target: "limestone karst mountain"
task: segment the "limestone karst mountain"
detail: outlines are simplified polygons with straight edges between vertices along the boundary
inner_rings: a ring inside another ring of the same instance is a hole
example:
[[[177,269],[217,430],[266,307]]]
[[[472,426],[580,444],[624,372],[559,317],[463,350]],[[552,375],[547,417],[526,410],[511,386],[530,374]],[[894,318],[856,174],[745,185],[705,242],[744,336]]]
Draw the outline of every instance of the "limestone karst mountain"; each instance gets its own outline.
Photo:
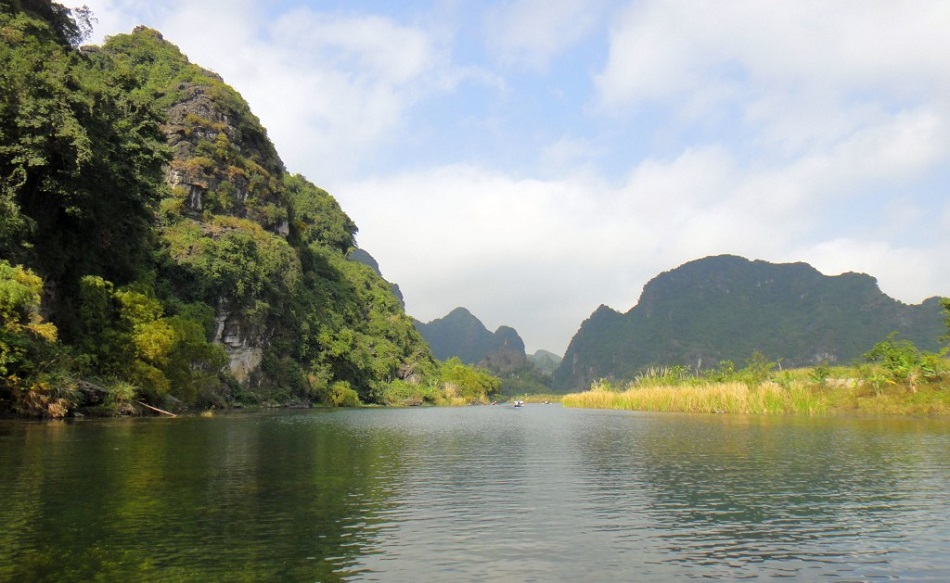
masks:
[[[742,364],[756,351],[789,367],[831,363],[850,364],[894,330],[925,350],[936,350],[943,328],[940,302],[934,297],[918,305],[906,305],[883,294],[872,276],[853,272],[827,277],[805,263],[776,264],[725,255],[695,260],[661,274],[646,284],[636,305],[624,314],[602,305],[580,326],[553,378],[557,390],[578,390],[599,378],[630,379],[650,365],[683,365],[694,369],[714,367],[723,359]]]
[[[445,316],[427,323],[416,322],[415,326],[430,344],[435,357],[441,360],[456,357],[469,364],[480,364],[499,372],[512,370],[525,366],[527,359],[523,341],[513,328],[506,326],[499,327],[494,333],[489,331],[478,318],[465,308],[458,307]]]

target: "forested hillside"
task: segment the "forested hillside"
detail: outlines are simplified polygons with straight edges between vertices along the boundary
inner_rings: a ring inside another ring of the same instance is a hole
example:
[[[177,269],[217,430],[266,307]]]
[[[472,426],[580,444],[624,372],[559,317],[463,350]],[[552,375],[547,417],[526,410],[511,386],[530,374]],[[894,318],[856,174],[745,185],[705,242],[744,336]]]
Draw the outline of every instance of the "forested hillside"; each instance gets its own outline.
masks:
[[[76,48],[88,26],[85,12],[74,13],[54,3],[35,0],[0,4],[0,408],[18,413],[59,416],[78,409],[131,410],[139,402],[168,408],[285,402],[343,404],[435,400],[450,393],[475,398],[498,387],[487,376],[460,387],[461,371],[442,371],[389,285],[370,267],[346,257],[355,250],[356,227],[333,197],[303,177],[287,173],[267,134],[244,100],[218,76],[193,64],[158,32],[144,28],[110,38],[104,46]]]
[[[694,370],[717,367],[722,360],[743,364],[756,352],[787,367],[825,364],[851,364],[894,330],[924,350],[937,351],[944,329],[941,302],[934,297],[916,306],[903,304],[883,294],[871,276],[853,273],[827,277],[805,263],[775,264],[732,256],[717,256],[693,261],[658,276],[645,285],[638,303],[624,315],[602,305],[580,326],[555,374],[555,387],[560,390],[582,389],[598,378],[631,380],[646,367],[682,365]]]

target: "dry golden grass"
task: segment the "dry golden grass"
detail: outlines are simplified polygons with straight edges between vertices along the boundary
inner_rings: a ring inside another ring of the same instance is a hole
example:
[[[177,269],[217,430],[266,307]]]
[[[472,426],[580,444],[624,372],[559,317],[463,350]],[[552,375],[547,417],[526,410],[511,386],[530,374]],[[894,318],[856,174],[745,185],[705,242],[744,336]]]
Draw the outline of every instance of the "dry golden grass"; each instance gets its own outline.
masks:
[[[925,384],[914,390],[901,386],[889,386],[885,391],[877,391],[869,383],[854,379],[830,379],[827,383],[819,384],[796,380],[781,383],[767,382],[751,389],[744,383],[737,382],[688,384],[669,386],[643,386],[631,385],[624,391],[612,391],[608,383],[595,383],[591,391],[565,395],[561,403],[567,407],[617,409],[642,411],[812,415],[843,414],[905,416],[939,416],[950,415],[950,382],[946,381]]]
[[[463,397],[454,396],[448,397],[448,396],[443,399],[438,401],[437,404],[441,406],[446,406],[457,407],[469,405],[471,404],[471,399],[467,399]]]
[[[599,408],[650,411],[724,413],[789,414],[821,415],[828,412],[828,401],[822,392],[813,390],[803,383],[792,383],[787,388],[773,383],[766,383],[751,389],[744,383],[731,382],[696,385],[640,387],[631,387],[621,392],[598,390],[566,395],[561,402],[568,407]]]

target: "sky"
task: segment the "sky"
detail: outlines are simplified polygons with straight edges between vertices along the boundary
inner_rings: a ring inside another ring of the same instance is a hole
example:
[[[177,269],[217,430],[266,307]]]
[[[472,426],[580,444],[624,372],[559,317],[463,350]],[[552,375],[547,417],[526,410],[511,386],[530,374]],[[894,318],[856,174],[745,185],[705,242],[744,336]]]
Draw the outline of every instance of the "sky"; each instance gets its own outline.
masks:
[[[910,305],[950,291],[950,0],[401,0],[293,1],[221,0],[79,0],[66,6],[88,5],[97,19],[92,44],[141,24],[157,29],[196,63],[218,73],[251,104],[288,169],[327,189],[359,227],[357,244],[378,259],[383,276],[401,287],[409,314],[426,323],[464,305],[491,330],[505,324],[518,330],[529,353],[542,348],[562,355],[583,321],[602,303],[624,313],[634,306],[649,279],[694,259],[727,253],[779,263],[805,261],[829,276],[851,271],[874,275],[884,293]]]

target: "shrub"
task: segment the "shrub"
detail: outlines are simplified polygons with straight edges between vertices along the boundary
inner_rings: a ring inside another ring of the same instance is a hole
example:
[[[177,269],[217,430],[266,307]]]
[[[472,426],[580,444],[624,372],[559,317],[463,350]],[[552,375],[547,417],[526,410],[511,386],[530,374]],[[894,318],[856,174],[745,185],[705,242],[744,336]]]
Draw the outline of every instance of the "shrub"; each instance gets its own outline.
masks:
[[[347,381],[336,381],[330,387],[330,399],[332,404],[337,407],[358,407],[362,404],[356,391],[352,389]]]
[[[891,333],[885,340],[876,344],[871,350],[864,354],[864,359],[868,362],[877,366],[883,371],[883,375],[890,384],[907,385],[912,391],[916,389],[916,383],[922,372],[921,368],[924,363],[924,356],[910,340],[897,340],[896,333]]]

